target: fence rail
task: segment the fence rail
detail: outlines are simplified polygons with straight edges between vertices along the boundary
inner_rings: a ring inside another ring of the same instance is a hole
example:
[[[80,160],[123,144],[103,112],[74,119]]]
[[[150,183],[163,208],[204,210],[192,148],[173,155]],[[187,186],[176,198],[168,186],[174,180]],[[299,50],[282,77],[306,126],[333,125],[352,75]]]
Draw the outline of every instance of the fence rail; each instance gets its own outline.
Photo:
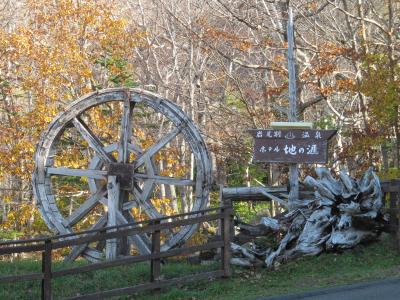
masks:
[[[105,291],[74,297],[68,299],[94,299],[135,293],[141,291],[166,287],[178,283],[186,283],[209,277],[229,277],[231,273],[229,262],[230,258],[230,242],[232,215],[232,207],[222,207],[203,210],[139,222],[70,234],[60,235],[51,237],[26,240],[10,241],[0,243],[0,255],[27,252],[42,251],[42,272],[38,273],[4,276],[0,277],[0,283],[7,283],[34,280],[41,280],[42,299],[47,300],[52,299],[52,279],[64,276],[141,262],[150,261],[150,282],[134,286]],[[122,257],[115,260],[96,263],[56,271],[52,271],[52,251],[57,249],[111,239],[126,237],[134,234],[151,234],[151,253],[144,255]],[[220,270],[202,273],[165,280],[161,280],[161,260],[168,257],[191,254],[196,252],[220,247],[222,257]],[[219,232],[221,233],[217,239],[201,245],[184,247],[161,251],[161,231],[187,225],[198,224],[219,219],[220,228]]]

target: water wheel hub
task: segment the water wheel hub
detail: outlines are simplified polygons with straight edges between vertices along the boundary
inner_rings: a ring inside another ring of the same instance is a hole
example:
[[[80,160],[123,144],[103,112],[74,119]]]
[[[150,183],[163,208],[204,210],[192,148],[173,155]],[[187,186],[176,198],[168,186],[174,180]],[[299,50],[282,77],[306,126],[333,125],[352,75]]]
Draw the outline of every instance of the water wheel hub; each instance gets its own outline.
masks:
[[[133,164],[119,163],[110,163],[108,166],[108,175],[111,176],[117,176],[117,180],[120,184],[120,188],[124,190],[128,190],[132,191],[134,187],[134,177],[135,169]]]

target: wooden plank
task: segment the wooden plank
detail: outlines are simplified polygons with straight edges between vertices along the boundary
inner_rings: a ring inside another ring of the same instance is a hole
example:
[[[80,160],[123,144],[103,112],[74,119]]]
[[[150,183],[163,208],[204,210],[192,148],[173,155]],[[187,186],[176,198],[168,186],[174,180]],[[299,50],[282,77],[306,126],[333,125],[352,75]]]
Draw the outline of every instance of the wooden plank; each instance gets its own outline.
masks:
[[[383,231],[391,233],[397,232],[395,231],[399,228],[398,227],[397,225],[385,224],[384,228],[385,230]]]
[[[25,239],[19,240],[9,240],[0,242],[0,247],[8,245],[24,244],[31,243],[43,242],[48,239],[52,239],[55,237],[43,237],[41,238],[36,238],[24,240]]]
[[[167,134],[156,143],[146,150],[145,153],[136,160],[136,167],[139,167],[144,164],[147,157],[151,157],[164,147],[166,145],[181,132],[181,128],[177,127]]]
[[[42,280],[44,275],[41,273],[32,273],[30,274],[16,275],[4,276],[0,276],[0,283],[11,283],[18,282],[36,280]]]
[[[45,243],[45,249],[43,253],[42,251],[42,269],[43,277],[41,286],[42,292],[42,299],[45,300],[51,300],[52,298],[52,285],[51,281],[52,275],[52,244],[51,240],[46,240]]]
[[[0,255],[11,254],[15,253],[32,252],[42,251],[46,248],[45,247],[43,243],[41,244],[30,245],[24,246],[18,246],[12,247],[0,248]]]
[[[288,203],[285,201],[277,197],[272,194],[265,191],[266,190],[261,189],[260,193],[261,192],[264,195],[272,200],[277,202],[283,206],[288,206]],[[290,199],[290,195],[289,198]],[[288,201],[290,202],[290,200]]]
[[[148,261],[152,259],[160,259],[175,256],[182,255],[186,255],[200,251],[218,248],[224,245],[223,241],[219,240],[202,245],[186,247],[178,248],[151,254],[136,256],[130,256],[116,259],[116,260],[97,263],[76,267],[66,269],[53,272],[53,278],[69,275],[78,274],[83,272],[87,272],[102,269],[135,263],[141,262]]]
[[[382,185],[382,191],[385,193],[389,193],[393,192],[396,193],[400,193],[400,184],[394,183],[396,184],[394,184],[390,182],[384,185]]]
[[[59,241],[53,243],[53,249],[57,249],[65,247],[98,241],[116,238],[119,238],[123,236],[137,234],[145,233],[149,233],[155,230],[160,230],[160,231],[171,228],[189,225],[216,220],[221,218],[224,214],[220,213],[218,214],[208,215],[169,222],[162,223],[158,225],[149,225],[145,227],[138,227],[120,230],[113,232],[109,232],[102,234],[99,233],[78,238],[66,240]]]
[[[133,178],[146,179],[150,179],[157,183],[181,186],[195,186],[195,182],[193,180],[181,178],[177,178],[165,176],[161,176],[157,175],[152,176],[146,175],[148,174],[135,173]]]
[[[135,201],[142,207],[147,215],[152,219],[158,219],[164,217],[156,208],[150,200],[151,197],[154,189],[154,181],[152,180],[147,180],[144,184],[144,186],[142,191],[140,194],[139,188],[136,184],[134,191],[133,192]]]
[[[297,108],[297,98],[296,75],[296,65],[294,49],[294,33],[293,14],[292,9],[289,5],[289,18],[287,26],[288,53],[288,62],[289,84],[289,113],[288,117],[290,122],[296,122],[298,113]],[[289,211],[295,202],[299,197],[298,164],[289,164],[289,181],[290,185],[289,200]]]
[[[104,259],[103,253],[100,251],[96,249],[89,247],[87,247],[84,252],[85,255],[88,255],[95,259],[95,260],[100,261]]]
[[[118,146],[118,162],[123,163],[129,163],[129,151],[128,146],[130,142],[132,134],[132,114],[135,102],[130,102],[129,91],[126,91],[126,95],[124,99],[122,118],[121,123],[120,134],[120,138]]]
[[[108,153],[104,150],[104,146],[100,140],[97,137],[84,122],[79,118],[75,118],[71,121],[75,127],[80,133],[85,140],[86,140],[89,145],[103,161],[107,163],[116,162],[114,158]]]
[[[400,227],[399,219],[395,210],[399,208],[399,193],[397,192],[390,192],[389,194],[390,196],[390,200],[389,198],[390,204],[390,212],[389,210],[390,216],[389,222],[391,229],[391,233],[393,238],[393,242],[398,252],[400,249],[399,232],[399,225]]]
[[[144,235],[131,235],[133,236],[128,236],[128,239],[130,243],[134,244],[137,248],[140,254],[144,255],[147,254],[151,253],[151,251],[144,239]],[[123,214],[119,211],[117,211],[117,221],[121,224],[128,224],[128,222],[125,217],[125,216],[121,215]],[[133,227],[127,227],[130,228],[135,228]]]
[[[81,256],[87,260],[92,263],[96,263],[100,262],[104,260],[103,252],[100,251],[93,248],[88,247],[87,246],[83,252],[82,252]]]
[[[67,226],[69,227],[74,225],[77,223],[91,211],[105,195],[106,195],[107,191],[105,187],[102,188],[96,191],[96,193],[92,195],[72,213],[69,217],[65,219],[63,223]]]
[[[117,217],[117,224],[126,224],[129,223],[128,219],[131,215],[131,211],[124,210],[124,204],[128,202],[129,202],[130,192],[127,190],[123,190],[121,186],[120,197],[120,199],[118,204]],[[128,239],[128,237],[123,237],[119,240],[118,245],[118,255],[130,255],[130,250],[131,240]],[[123,222],[121,223],[119,220],[119,216],[122,216],[126,222],[127,223]],[[133,178],[130,182],[132,186],[132,188],[134,187],[133,182]],[[132,215],[132,222],[136,221],[135,220]],[[142,254],[143,254],[141,250],[138,251]]]
[[[161,271],[161,262],[160,258],[153,258],[155,259],[151,259],[151,270],[150,281],[152,282],[156,281],[160,279]],[[160,252],[160,232],[159,230],[155,230],[152,234],[151,254],[157,256]],[[159,224],[156,221],[155,225]]]
[[[287,25],[287,32],[288,52],[287,56],[288,62],[289,84],[289,122],[297,122],[297,98],[296,75],[296,66],[294,44],[294,31],[293,16],[293,12],[291,7],[289,7],[289,19]]]
[[[400,208],[381,208],[381,211],[387,213],[385,212],[390,213],[400,213]]]
[[[88,245],[88,243],[85,243],[81,244],[74,246],[71,252],[65,259],[65,261],[70,262],[75,260],[78,256],[84,252]],[[104,214],[96,223],[92,225],[91,230],[96,232],[106,224],[107,218]],[[76,233],[75,236],[77,236]],[[68,237],[71,238],[71,236]]]
[[[117,219],[116,215],[118,210],[119,194],[120,193],[119,184],[117,181],[117,176],[109,176],[108,179],[107,189],[108,193],[108,197],[107,208],[108,208],[107,215],[107,227],[111,227],[117,225]],[[106,244],[106,259],[111,260],[115,259],[117,255],[117,241],[114,237],[113,239],[107,239]],[[115,231],[113,230],[108,232]]]
[[[246,200],[259,201],[268,201],[272,199],[264,193],[271,194],[277,194],[287,192],[287,187],[285,186],[283,187],[247,187],[225,188],[222,189],[222,199],[228,199],[232,201]]]
[[[166,215],[161,214],[151,201],[152,195],[153,197],[153,192],[155,187],[156,179],[163,179],[164,177],[155,175],[155,167],[153,162],[148,155],[145,160],[145,164],[147,172],[146,178],[145,180],[143,190],[136,184],[133,192],[135,196],[134,201],[143,208],[145,212],[151,219],[156,221],[165,216]],[[170,237],[174,238],[177,237],[177,234],[173,235],[168,229],[167,232],[163,232],[167,235],[165,239],[169,242],[171,241]],[[170,179],[174,179],[169,177],[164,178]],[[177,182],[171,182],[169,183],[179,183]],[[185,182],[183,183],[193,183],[191,182]],[[164,181],[160,180],[161,184]],[[141,189],[141,193],[139,192]]]
[[[16,244],[22,244],[43,242],[48,239],[50,239],[53,241],[69,238],[81,236],[85,236],[92,233],[97,233],[104,230],[104,229],[97,228],[84,231],[65,234],[58,235],[50,237],[38,238],[23,240],[16,240],[0,242],[0,251],[10,248],[16,249],[16,247],[12,247],[2,248],[5,246]],[[210,208],[197,211],[193,211],[185,213],[178,214],[170,216],[167,216],[157,219],[158,220],[176,219],[184,217],[189,217],[195,215],[203,215],[208,213],[220,211],[222,209],[218,207],[214,208]],[[36,244],[38,245],[21,246],[21,252],[27,252],[40,251],[44,250],[44,244]],[[116,228],[120,230],[136,225],[145,225],[151,222],[147,220],[145,221],[141,221],[118,226]],[[0,254],[8,254],[13,252],[1,253]]]
[[[221,230],[222,235],[223,233],[223,245],[221,253],[222,255],[222,268],[224,271],[224,276],[226,277],[230,277],[231,275],[230,265],[231,255],[231,248],[230,244],[231,240],[232,215],[233,211],[231,207],[228,207],[223,209],[224,216],[220,223],[222,227]]]
[[[82,299],[91,300],[103,299],[107,297],[113,297],[123,295],[127,295],[136,293],[155,289],[159,289],[171,286],[175,286],[181,284],[196,282],[200,280],[207,279],[215,278],[223,276],[223,270],[219,270],[217,271],[213,271],[190,275],[184,277],[180,277],[166,280],[162,280],[150,283],[140,284],[135,286],[115,289],[112,290],[99,292],[70,298],[67,299],[72,300]]]
[[[6,246],[16,244],[21,244],[41,242],[45,241],[46,239],[57,240],[65,239],[74,237],[85,236],[92,233],[98,233],[104,229],[97,228],[95,229],[73,233],[59,235],[51,237],[30,239],[26,240],[18,240],[1,242],[0,246]],[[44,244],[34,244],[36,245],[20,246],[14,246],[5,248],[1,247],[0,252],[1,255],[6,254],[25,252],[29,252],[40,251],[44,250]],[[178,219],[177,218],[193,216],[194,215],[202,215],[208,213],[215,212],[220,210],[220,208],[211,208],[207,209],[174,215],[172,216],[165,216],[156,220]],[[144,225],[149,223],[151,221],[139,221],[141,222],[136,222],[118,226],[115,228],[122,230],[131,226],[138,225]],[[173,221],[165,224],[170,224],[172,229],[174,226]],[[180,224],[175,226],[181,226]],[[213,219],[217,219],[217,217]]]
[[[107,173],[108,172],[104,170],[74,169],[64,167],[52,168],[54,167],[50,167],[46,169],[47,174],[52,175],[73,176],[82,177],[86,177],[96,179],[106,179]]]
[[[217,207],[215,208],[211,208],[193,211],[185,213],[170,215],[172,216],[166,216],[159,218],[151,220],[153,221],[160,220],[160,221],[170,219],[175,219],[183,217],[189,217],[195,215],[203,215],[212,212],[216,212],[221,210],[221,208]],[[140,224],[152,222],[150,221],[144,221],[142,222],[136,222],[136,224]]]
[[[279,193],[279,196],[285,199],[288,199],[289,197],[290,196],[286,193]]]
[[[138,207],[139,205],[136,201],[132,200],[134,201],[129,201],[124,203],[122,207],[123,212],[124,211],[129,210],[132,208]]]

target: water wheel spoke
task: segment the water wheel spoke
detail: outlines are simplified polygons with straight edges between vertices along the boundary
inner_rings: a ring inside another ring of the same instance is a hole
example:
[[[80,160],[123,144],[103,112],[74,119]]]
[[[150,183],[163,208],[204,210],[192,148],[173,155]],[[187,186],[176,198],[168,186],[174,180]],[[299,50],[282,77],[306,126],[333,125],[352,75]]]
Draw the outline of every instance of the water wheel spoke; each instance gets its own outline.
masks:
[[[153,218],[157,218],[164,217],[166,216],[162,214],[158,212],[158,211],[152,203],[146,200],[146,204],[142,204],[142,200],[136,201],[140,197],[136,196],[135,200],[127,202],[123,205],[123,211],[128,211],[130,218],[129,222],[135,222],[135,220],[131,212],[129,211],[131,208],[140,206],[145,210],[146,214],[152,218],[151,216],[156,216]],[[172,236],[173,236],[174,233],[171,228],[164,231],[168,238]]]
[[[140,201],[140,204],[145,211],[145,212],[149,217],[154,219],[158,218],[162,218],[166,216],[162,214],[156,209],[156,208],[152,202],[150,201],[144,202],[146,201]]]
[[[73,247],[71,252],[65,259],[65,261],[70,262],[70,261],[74,261],[80,254],[84,252],[88,245],[88,243],[84,243],[86,244],[82,244],[74,246]],[[104,215],[103,216],[99,218],[95,224],[91,226],[90,230],[94,230],[99,229],[105,226],[107,221],[107,217]]]
[[[137,168],[141,166],[145,163],[146,159],[150,158],[166,145],[174,138],[180,133],[181,129],[180,127],[177,127],[174,129],[158,141],[157,143],[153,145],[144,152],[136,161],[136,166]]]
[[[70,227],[74,225],[80,221],[82,219],[100,202],[100,200],[104,198],[107,192],[105,187],[100,188],[102,189],[97,190],[95,194],[93,194],[82,204],[67,218],[63,221],[64,225],[68,227]]]
[[[128,148],[132,135],[132,114],[135,102],[131,102],[127,93],[124,99],[122,119],[121,120],[120,138],[118,146],[118,162],[127,163],[129,162],[129,155],[130,153]]]
[[[151,240],[149,236],[149,234],[144,233],[139,235],[142,241],[141,242],[145,244],[150,251],[151,248]],[[128,222],[133,223],[137,221],[131,212],[128,212],[127,217]],[[129,241],[131,245],[137,245],[133,239],[131,238]]]
[[[134,173],[134,177],[142,179],[150,179],[154,181],[155,183],[182,186],[193,186],[196,184],[193,180],[181,178],[178,178],[166,176],[153,175],[153,176],[145,174],[138,173]]]
[[[102,170],[80,169],[75,169],[63,167],[48,167],[46,170],[49,175],[73,176],[82,177],[86,177],[96,179],[105,179],[107,175],[107,171]]]
[[[86,124],[85,122],[78,117],[72,120],[72,122],[75,127],[80,133],[84,139],[89,145],[104,162],[108,163],[115,162],[115,159],[108,153],[104,150],[104,146],[97,136],[96,136]]]
[[[142,207],[147,215],[151,218],[159,218],[164,217],[156,208],[151,201],[151,197],[154,189],[154,184],[153,180],[146,180],[148,181],[145,181],[142,191],[135,183],[135,187],[133,192],[135,201]]]
[[[124,203],[122,207],[123,212],[124,211],[129,210],[138,206],[138,204],[134,199],[133,201],[129,201]]]
[[[90,247],[86,247],[82,254],[83,257],[89,261],[93,263],[96,263],[101,262],[104,257],[102,252],[94,248]]]
[[[154,188],[154,184],[152,180],[148,180],[147,182],[146,180],[143,190],[141,194],[136,188],[134,191],[135,199],[138,203],[144,210],[147,215],[152,219],[163,218],[167,216],[161,213],[160,213],[151,201],[151,196]],[[173,233],[171,229],[167,229],[166,231],[165,229],[165,233],[168,237],[172,237]]]
[[[135,154],[140,155],[144,154],[143,153],[143,151],[139,144],[139,143],[135,137],[136,136],[133,136],[131,137],[130,146]]]
[[[145,255],[151,253],[150,246],[149,248],[150,242],[146,235],[142,234],[138,234],[136,235],[132,235],[127,237],[130,244],[135,245],[141,255]],[[118,223],[122,225],[130,223],[128,221],[123,215],[120,211],[117,211],[117,219]],[[131,223],[135,221],[134,217],[129,213],[131,219]],[[133,226],[129,226],[125,229],[132,228],[133,228]]]

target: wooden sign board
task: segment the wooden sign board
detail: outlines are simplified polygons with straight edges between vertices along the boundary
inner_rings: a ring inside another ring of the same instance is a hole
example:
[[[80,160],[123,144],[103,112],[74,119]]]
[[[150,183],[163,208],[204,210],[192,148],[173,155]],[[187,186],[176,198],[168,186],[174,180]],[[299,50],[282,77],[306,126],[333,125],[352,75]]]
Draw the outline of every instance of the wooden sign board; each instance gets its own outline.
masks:
[[[271,162],[294,163],[328,163],[328,140],[338,131],[334,130],[323,130],[301,129],[253,129],[249,131],[254,139],[254,152],[253,161],[258,162]]]

